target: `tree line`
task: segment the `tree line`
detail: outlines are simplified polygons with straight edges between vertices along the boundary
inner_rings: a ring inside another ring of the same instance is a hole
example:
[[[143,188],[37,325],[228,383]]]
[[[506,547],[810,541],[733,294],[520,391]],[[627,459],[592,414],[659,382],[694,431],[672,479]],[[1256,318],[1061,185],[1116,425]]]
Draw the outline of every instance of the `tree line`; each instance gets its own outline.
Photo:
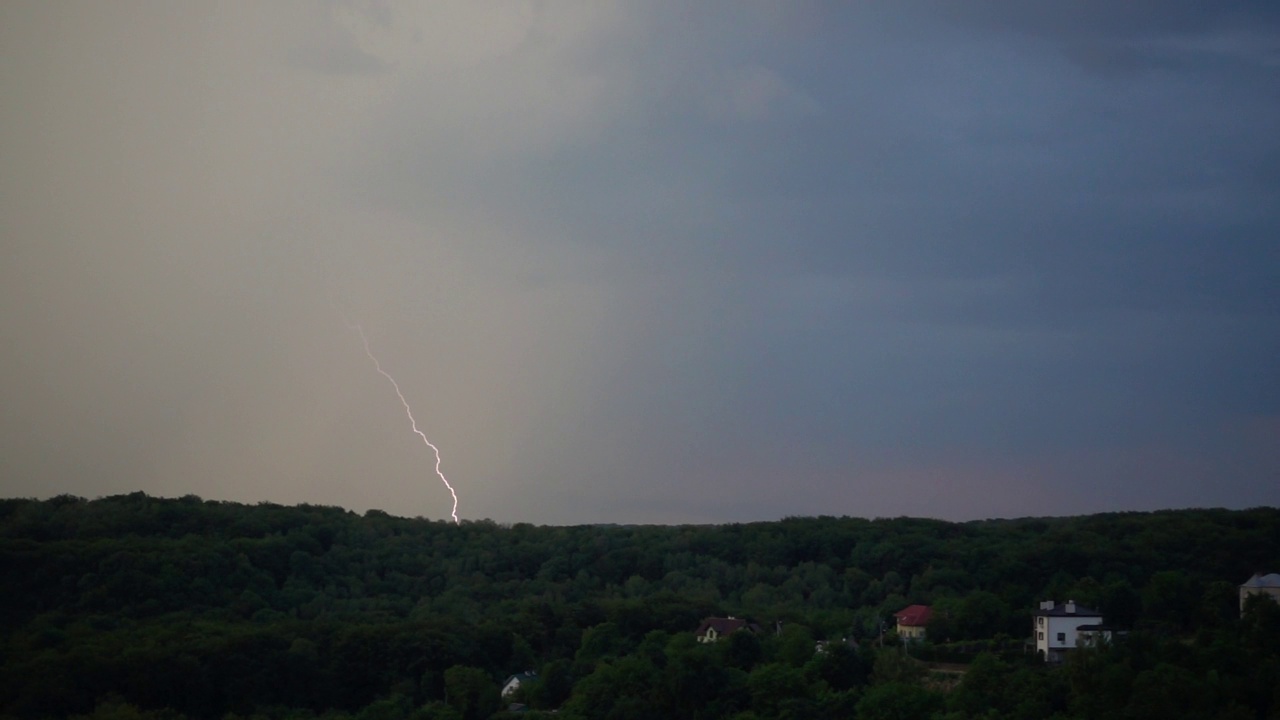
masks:
[[[1280,712],[1280,629],[1271,606],[1258,602],[1242,619],[1236,587],[1257,570],[1280,570],[1280,509],[1194,510],[954,523],[925,519],[791,518],[773,522],[697,526],[541,526],[466,520],[462,525],[320,506],[252,505],[133,494],[90,500],[73,497],[0,500],[0,714],[10,717],[299,718],[502,718],[510,701],[568,718],[1139,717],[1149,700],[1196,697],[1178,706],[1180,717],[1264,717]],[[1045,669],[1023,650],[1037,600],[1069,598],[1102,611],[1109,622],[1132,630],[1121,643],[1072,656],[1064,668]],[[914,602],[934,607],[928,644],[907,648],[895,644],[891,614]],[[692,634],[703,617],[748,617],[765,629],[701,646]],[[535,669],[539,678],[506,700],[497,695],[504,677]],[[919,660],[945,657],[967,665],[964,675],[932,671]]]

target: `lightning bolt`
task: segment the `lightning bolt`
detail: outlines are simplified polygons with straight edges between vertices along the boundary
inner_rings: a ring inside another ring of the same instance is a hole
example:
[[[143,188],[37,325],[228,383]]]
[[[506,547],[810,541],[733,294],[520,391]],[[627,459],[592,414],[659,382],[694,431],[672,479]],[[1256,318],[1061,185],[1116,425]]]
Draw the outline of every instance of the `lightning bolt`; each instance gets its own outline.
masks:
[[[371,350],[369,341],[361,325],[349,321],[342,313],[344,323],[359,334],[366,355],[372,361],[377,372],[389,381],[404,408],[413,432],[420,437],[424,444],[433,451],[435,458],[435,473],[451,494],[453,501],[451,513],[452,518],[456,524],[461,524],[457,512],[458,498],[455,490],[441,470],[441,456],[439,450],[418,427],[410,406],[395,379],[383,369],[378,359]]]

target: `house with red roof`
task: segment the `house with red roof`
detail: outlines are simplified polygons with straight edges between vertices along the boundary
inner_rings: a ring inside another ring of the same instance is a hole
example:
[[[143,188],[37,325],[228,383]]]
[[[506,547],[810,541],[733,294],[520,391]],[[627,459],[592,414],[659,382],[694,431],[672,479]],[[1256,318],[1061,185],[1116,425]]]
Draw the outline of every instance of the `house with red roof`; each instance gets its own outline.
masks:
[[[895,614],[897,634],[905,640],[923,640],[926,635],[926,627],[932,616],[932,611],[929,606],[916,604],[909,606]]]

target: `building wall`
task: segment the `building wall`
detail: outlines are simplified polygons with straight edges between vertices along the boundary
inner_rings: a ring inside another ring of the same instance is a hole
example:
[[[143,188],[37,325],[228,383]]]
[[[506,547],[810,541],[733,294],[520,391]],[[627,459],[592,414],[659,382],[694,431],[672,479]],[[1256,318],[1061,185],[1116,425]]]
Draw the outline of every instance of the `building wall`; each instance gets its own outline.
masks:
[[[898,623],[897,630],[900,638],[917,640],[925,637],[926,628],[922,626],[905,626]]]
[[[1246,598],[1251,594],[1263,594],[1270,595],[1274,601],[1280,604],[1280,587],[1240,587],[1240,609],[1243,614]]]
[[[1092,630],[1088,631],[1078,631],[1078,641],[1081,647],[1095,647],[1111,641],[1113,636],[1112,632],[1108,630]]]
[[[1075,648],[1078,635],[1078,628],[1083,625],[1093,625],[1102,623],[1102,617],[1090,615],[1088,616],[1039,616],[1035,617],[1036,649],[1047,659],[1053,659],[1061,654],[1061,651]]]

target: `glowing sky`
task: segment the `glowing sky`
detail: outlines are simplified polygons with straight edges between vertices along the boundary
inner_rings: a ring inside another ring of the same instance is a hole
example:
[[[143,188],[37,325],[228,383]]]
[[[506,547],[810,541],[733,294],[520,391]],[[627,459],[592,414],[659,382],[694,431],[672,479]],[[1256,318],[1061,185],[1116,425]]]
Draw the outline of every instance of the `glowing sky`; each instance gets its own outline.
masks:
[[[103,495],[134,491],[252,502],[318,503],[448,520],[451,500],[399,403],[333,305],[358,321],[442,457],[463,518],[546,523],[739,521],[814,514],[975,518],[1176,507],[1280,505],[1280,5],[1274,2],[913,0],[889,3],[617,2],[56,2],[9,0],[0,10],[0,496]]]

